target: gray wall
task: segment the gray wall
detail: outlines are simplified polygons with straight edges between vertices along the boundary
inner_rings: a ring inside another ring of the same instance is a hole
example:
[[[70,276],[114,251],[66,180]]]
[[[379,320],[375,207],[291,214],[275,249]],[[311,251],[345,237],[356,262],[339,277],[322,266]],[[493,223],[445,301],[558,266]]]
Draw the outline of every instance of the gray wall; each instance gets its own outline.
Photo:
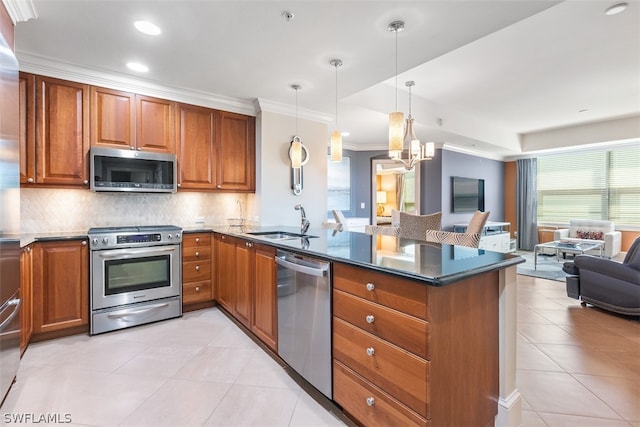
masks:
[[[458,176],[485,179],[485,209],[491,212],[489,221],[504,221],[504,162],[447,150],[437,149],[432,160],[421,162],[421,210],[423,214],[442,211],[442,227],[446,230],[452,228],[453,224],[460,223],[467,223],[472,214],[453,214],[451,202],[451,176]],[[351,169],[352,209],[347,216],[370,217],[371,189],[371,160],[375,158],[388,158],[387,150],[363,151],[357,151],[345,150],[343,155],[351,157]],[[360,208],[360,202],[365,202],[365,209]]]

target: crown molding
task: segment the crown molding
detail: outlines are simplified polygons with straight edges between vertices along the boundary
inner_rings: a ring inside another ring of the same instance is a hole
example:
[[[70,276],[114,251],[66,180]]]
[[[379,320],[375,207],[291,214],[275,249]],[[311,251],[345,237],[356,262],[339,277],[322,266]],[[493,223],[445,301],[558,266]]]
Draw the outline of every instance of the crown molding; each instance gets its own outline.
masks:
[[[31,0],[1,0],[7,10],[8,13],[13,22],[14,25],[20,22],[25,22],[31,19],[37,19],[37,13],[33,4]]]
[[[102,70],[85,68],[46,57],[34,55],[18,51],[15,53],[18,58],[20,71],[88,84],[112,89],[121,90],[154,97],[236,113],[255,116],[256,112],[253,101],[250,101],[208,93],[203,91],[190,90],[157,84],[123,75],[107,72]]]
[[[296,116],[302,119],[325,123],[329,123],[333,120],[333,116],[323,113],[303,108],[297,108],[288,104],[282,103],[261,98],[254,99],[254,105],[256,112],[265,112],[292,116]]]

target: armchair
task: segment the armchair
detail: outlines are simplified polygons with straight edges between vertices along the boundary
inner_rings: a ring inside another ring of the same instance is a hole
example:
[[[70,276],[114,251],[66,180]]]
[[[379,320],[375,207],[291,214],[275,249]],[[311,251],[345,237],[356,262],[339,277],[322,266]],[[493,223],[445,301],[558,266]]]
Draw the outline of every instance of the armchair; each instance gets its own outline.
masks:
[[[622,263],[608,259],[587,255],[580,255],[576,256],[573,263],[565,263],[563,270],[570,274],[566,279],[567,295],[572,298],[581,300],[583,306],[587,303],[604,309],[627,315],[640,315],[640,238],[637,238],[632,244]]]
[[[554,240],[572,240],[581,241],[583,240],[598,241],[603,243],[603,255],[607,258],[613,258],[621,252],[621,231],[615,231],[615,226],[612,221],[596,220],[570,220],[568,229],[559,229],[554,231]]]

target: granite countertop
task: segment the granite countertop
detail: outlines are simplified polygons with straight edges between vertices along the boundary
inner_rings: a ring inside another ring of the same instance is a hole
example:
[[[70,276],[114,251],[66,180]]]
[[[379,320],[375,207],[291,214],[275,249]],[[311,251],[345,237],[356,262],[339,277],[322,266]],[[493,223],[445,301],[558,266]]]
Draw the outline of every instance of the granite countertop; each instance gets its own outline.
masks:
[[[340,262],[413,279],[432,286],[442,286],[484,272],[516,265],[526,261],[520,256],[467,247],[422,242],[390,236],[344,231],[339,232],[329,229],[310,229],[305,237],[299,237],[288,239],[272,239],[250,234],[279,231],[294,233],[300,233],[299,227],[249,225],[240,227],[224,225],[203,225],[183,227],[183,233],[213,232],[235,236],[270,245],[282,250],[291,251],[332,261]],[[21,248],[37,241],[75,240],[87,238],[87,231],[77,231],[26,234],[20,236]]]
[[[424,242],[390,236],[378,235],[344,231],[340,232],[324,229],[312,229],[307,232],[309,237],[280,240],[270,239],[250,234],[256,232],[282,231],[300,233],[299,227],[271,227],[249,226],[245,227],[213,226],[211,231],[240,237],[271,245],[281,249],[392,274],[420,281],[427,285],[442,286],[484,272],[509,267],[526,261],[521,257],[513,254],[494,252],[482,249]]]

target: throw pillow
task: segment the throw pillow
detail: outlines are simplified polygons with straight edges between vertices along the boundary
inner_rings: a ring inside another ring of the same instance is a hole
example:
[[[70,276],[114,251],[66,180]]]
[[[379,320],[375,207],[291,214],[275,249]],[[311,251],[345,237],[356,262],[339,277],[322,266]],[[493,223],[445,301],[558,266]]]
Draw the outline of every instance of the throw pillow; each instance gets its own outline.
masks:
[[[581,239],[598,240],[603,240],[603,234],[605,234],[601,231],[582,231],[578,230],[577,232],[576,230],[576,236]]]

